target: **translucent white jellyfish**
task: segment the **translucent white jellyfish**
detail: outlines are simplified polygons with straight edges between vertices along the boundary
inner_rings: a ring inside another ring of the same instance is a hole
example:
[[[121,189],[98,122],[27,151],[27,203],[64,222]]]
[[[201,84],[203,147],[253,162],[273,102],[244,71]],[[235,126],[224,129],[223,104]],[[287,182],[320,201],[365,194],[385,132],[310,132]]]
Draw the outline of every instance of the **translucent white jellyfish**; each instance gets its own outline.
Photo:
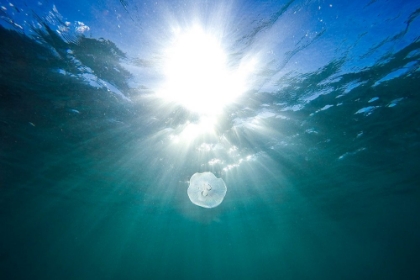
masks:
[[[188,189],[187,193],[192,203],[199,206],[206,208],[212,208],[216,207],[221,204],[225,196],[227,189],[223,179],[216,177],[213,173],[209,172],[205,172],[203,173],[196,173],[192,175]]]

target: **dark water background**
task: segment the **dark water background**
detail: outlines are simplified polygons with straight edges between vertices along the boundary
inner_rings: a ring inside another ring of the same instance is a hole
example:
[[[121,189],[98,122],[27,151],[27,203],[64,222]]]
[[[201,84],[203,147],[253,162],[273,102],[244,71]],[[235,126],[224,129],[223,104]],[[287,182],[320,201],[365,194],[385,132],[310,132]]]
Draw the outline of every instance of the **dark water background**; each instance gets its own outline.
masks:
[[[370,1],[376,11],[356,10],[365,16],[353,21],[363,27],[343,41],[350,45],[345,56],[329,39],[344,36],[328,32],[339,25],[355,26],[344,20],[319,31],[322,47],[330,41],[333,56],[320,66],[303,73],[287,66],[294,56],[316,41],[293,45],[285,57],[269,63],[259,74],[261,80],[270,80],[282,71],[275,90],[252,89],[229,108],[215,130],[227,140],[199,137],[184,147],[176,149],[168,143],[169,129],[176,131],[188,121],[195,121],[197,117],[179,106],[167,106],[152,98],[142,98],[154,88],[129,84],[139,76],[129,66],[149,70],[148,57],[136,58],[124,45],[106,38],[76,34],[61,35],[54,30],[61,25],[40,13],[30,29],[16,27],[19,18],[8,3],[3,3],[0,50],[0,279],[13,279],[419,279],[420,275],[420,171],[420,72],[419,5],[409,1]],[[263,23],[252,23],[237,43],[243,50],[250,49],[268,27],[288,16],[287,12],[327,3],[322,1],[290,2],[285,3],[246,3],[251,23],[253,15]],[[213,209],[200,208],[190,202],[186,193],[191,174],[210,170],[227,183],[228,191],[223,204]],[[367,16],[376,17],[387,26],[366,49],[365,56],[356,54],[357,42],[372,31]],[[127,20],[143,25],[136,13],[136,2],[110,1],[125,13]],[[199,149],[203,143],[237,148],[237,155],[213,151],[206,153]],[[400,8],[398,28],[391,24],[394,18],[387,14],[393,5]],[[98,86],[87,79],[86,72],[107,83]],[[223,167],[207,163],[216,156],[226,163]],[[238,159],[250,154],[254,160],[234,166]],[[259,14],[251,14],[252,7],[268,7]],[[247,9],[238,9],[237,18]],[[22,4],[17,10],[30,9]],[[251,126],[253,120],[258,120],[258,126]]]

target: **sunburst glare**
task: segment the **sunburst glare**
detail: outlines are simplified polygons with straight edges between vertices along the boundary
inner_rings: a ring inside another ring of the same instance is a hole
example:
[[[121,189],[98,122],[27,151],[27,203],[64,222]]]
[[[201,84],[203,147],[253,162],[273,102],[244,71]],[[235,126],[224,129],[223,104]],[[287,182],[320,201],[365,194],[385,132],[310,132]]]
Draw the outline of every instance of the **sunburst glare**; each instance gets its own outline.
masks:
[[[175,102],[183,106],[190,111],[198,114],[201,116],[215,116],[222,112],[223,108],[232,102],[247,89],[246,81],[253,68],[253,63],[241,63],[234,69],[228,66],[228,58],[220,41],[216,36],[206,32],[199,26],[195,26],[186,31],[178,30],[176,31],[170,45],[165,49],[165,61],[164,70],[165,80],[161,88],[158,92],[158,95],[171,102]]]

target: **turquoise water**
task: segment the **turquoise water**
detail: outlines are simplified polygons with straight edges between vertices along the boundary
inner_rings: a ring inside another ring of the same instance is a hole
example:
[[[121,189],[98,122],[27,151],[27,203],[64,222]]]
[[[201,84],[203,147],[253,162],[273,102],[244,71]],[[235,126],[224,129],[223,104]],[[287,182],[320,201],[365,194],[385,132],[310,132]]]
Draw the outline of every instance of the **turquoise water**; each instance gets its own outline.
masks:
[[[420,278],[419,259],[420,210],[419,175],[420,137],[419,4],[414,1],[360,1],[349,4],[321,1],[238,1],[231,5],[221,2],[211,4],[201,1],[193,3],[110,1],[105,4],[75,1],[71,8],[60,2],[40,2],[36,4],[1,2],[0,61],[0,279],[416,279]],[[165,59],[161,48],[169,37],[169,25],[185,25],[193,14],[210,30],[224,27],[222,37],[230,66],[234,68],[250,56],[258,57],[257,65],[248,78],[250,86],[218,116],[211,133],[183,134],[193,125],[199,125],[202,116],[177,103],[163,100],[157,96]],[[226,183],[227,193],[221,205],[210,209],[199,207],[189,200],[187,190],[191,176],[197,172],[212,172]]]

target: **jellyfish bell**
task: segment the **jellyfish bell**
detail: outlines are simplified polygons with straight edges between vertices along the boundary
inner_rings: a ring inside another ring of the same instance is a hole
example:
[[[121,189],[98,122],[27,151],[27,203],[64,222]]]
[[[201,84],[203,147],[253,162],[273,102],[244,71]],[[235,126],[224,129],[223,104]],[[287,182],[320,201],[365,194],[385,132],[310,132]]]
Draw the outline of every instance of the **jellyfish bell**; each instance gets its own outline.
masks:
[[[221,204],[225,196],[227,189],[223,179],[216,177],[213,173],[209,172],[204,172],[202,173],[196,173],[192,175],[188,189],[187,193],[192,203],[199,206],[206,208],[212,208],[216,207]]]

